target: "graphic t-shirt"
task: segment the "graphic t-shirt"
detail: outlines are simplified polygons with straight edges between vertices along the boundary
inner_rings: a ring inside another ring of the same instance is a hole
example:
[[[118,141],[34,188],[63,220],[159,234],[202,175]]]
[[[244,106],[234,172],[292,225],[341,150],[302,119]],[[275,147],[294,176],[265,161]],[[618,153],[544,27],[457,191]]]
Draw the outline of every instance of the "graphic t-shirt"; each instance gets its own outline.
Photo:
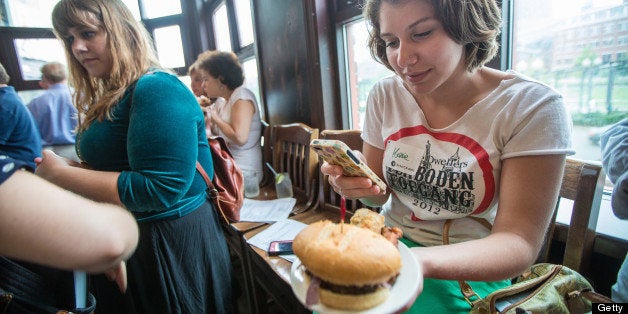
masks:
[[[483,237],[490,232],[480,224],[465,217],[474,216],[493,221],[496,213],[502,160],[513,157],[530,155],[573,154],[570,141],[571,123],[560,95],[550,87],[524,77],[514,72],[509,72],[513,77],[502,81],[500,85],[485,98],[474,105],[457,121],[442,129],[434,129],[428,126],[424,115],[415,100],[397,76],[384,79],[373,88],[369,96],[363,136],[366,142],[385,151],[382,167],[385,179],[392,192],[391,199],[382,207],[387,223],[402,228],[405,236],[424,245],[442,245],[443,222],[447,219],[456,219],[451,227],[449,239],[453,243]]]

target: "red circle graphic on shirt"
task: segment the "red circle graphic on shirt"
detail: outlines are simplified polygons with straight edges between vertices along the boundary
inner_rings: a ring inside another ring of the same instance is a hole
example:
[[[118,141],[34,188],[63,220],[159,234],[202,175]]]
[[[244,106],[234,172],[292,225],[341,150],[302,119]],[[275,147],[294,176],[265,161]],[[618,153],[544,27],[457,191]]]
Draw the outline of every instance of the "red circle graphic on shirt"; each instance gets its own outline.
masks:
[[[418,126],[403,128],[389,136],[384,142],[386,146],[389,141],[397,141],[403,138],[416,135],[427,134],[440,141],[453,143],[468,150],[475,158],[482,172],[485,189],[484,197],[478,206],[470,215],[479,214],[485,211],[490,205],[495,193],[495,183],[493,175],[493,167],[490,162],[488,153],[478,142],[471,138],[462,134],[446,132],[434,132],[429,130],[424,126],[420,125]],[[413,214],[413,219],[415,218]]]

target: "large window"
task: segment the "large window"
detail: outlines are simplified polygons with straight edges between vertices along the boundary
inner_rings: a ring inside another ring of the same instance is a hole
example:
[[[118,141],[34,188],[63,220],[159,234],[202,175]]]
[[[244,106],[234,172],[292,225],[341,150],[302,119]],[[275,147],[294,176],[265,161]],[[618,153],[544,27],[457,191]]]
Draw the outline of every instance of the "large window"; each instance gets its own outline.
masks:
[[[221,3],[216,10],[213,15],[214,34],[215,40],[216,49],[223,51],[232,51],[231,40],[231,34],[230,30],[226,4],[225,3]]]
[[[573,142],[577,158],[592,160],[600,160],[599,134],[611,124],[628,116],[628,43],[624,40],[628,35],[628,3],[618,0],[575,1],[571,0],[522,0],[514,2],[512,58],[511,65],[513,69],[553,86],[562,94],[573,121]]]
[[[263,119],[265,116],[263,106],[260,100],[261,99],[258,76],[258,65],[255,50],[254,21],[251,9],[251,0],[224,0],[222,1],[214,1],[214,8],[211,12],[212,30],[215,46],[217,50],[226,51],[232,51],[238,56],[243,68],[245,79],[244,86],[252,91],[256,96],[260,114]]]
[[[369,91],[378,80],[386,76],[393,75],[393,72],[389,70],[384,66],[373,59],[367,47],[368,33],[366,21],[360,18],[360,20],[348,23],[343,26],[343,35],[345,39],[345,53],[346,75],[349,112],[349,125],[351,129],[362,129],[366,107],[366,103]]]

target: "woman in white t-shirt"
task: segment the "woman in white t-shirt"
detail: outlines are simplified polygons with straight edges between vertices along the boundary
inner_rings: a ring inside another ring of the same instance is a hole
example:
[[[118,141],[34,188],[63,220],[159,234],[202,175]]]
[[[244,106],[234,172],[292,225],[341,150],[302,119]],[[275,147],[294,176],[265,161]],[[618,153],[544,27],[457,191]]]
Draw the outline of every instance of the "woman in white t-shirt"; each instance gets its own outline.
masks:
[[[508,284],[510,280],[535,262],[558,195],[566,155],[573,153],[570,141],[571,124],[561,96],[554,89],[512,71],[503,72],[483,66],[496,55],[501,24],[500,9],[495,0],[477,1],[367,0],[363,14],[372,26],[369,44],[374,58],[394,72],[394,76],[382,80],[373,87],[368,99],[363,133],[365,162],[388,184],[388,191],[383,191],[367,178],[341,176],[341,167],[325,164],[320,168],[336,191],[350,198],[359,198],[366,204],[382,207],[387,225],[401,228],[404,234],[402,241],[408,245],[421,264],[425,278],[423,291],[409,311],[420,313],[452,313],[469,312],[470,307],[461,294],[457,281],[466,280],[481,297]],[[444,223],[452,218],[449,233],[450,245],[442,246]],[[492,224],[491,231],[471,217],[484,219]]]
[[[219,51],[203,52],[198,64],[198,68],[203,76],[203,88],[207,97],[211,99],[224,99],[224,103],[220,102],[214,105],[210,116],[213,134],[224,137],[227,142],[237,164],[244,171],[254,171],[259,182],[262,177],[263,170],[262,165],[262,154],[260,141],[261,131],[261,120],[255,96],[252,91],[242,86],[244,79],[242,67],[234,53]]]

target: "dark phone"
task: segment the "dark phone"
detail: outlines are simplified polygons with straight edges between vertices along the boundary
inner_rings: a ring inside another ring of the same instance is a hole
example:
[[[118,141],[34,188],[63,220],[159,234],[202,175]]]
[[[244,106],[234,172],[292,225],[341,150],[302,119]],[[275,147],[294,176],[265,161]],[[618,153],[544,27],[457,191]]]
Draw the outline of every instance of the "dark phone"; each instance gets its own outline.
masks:
[[[269,256],[283,255],[288,254],[293,254],[292,245],[293,240],[283,240],[279,241],[272,241],[270,244],[268,252]]]

